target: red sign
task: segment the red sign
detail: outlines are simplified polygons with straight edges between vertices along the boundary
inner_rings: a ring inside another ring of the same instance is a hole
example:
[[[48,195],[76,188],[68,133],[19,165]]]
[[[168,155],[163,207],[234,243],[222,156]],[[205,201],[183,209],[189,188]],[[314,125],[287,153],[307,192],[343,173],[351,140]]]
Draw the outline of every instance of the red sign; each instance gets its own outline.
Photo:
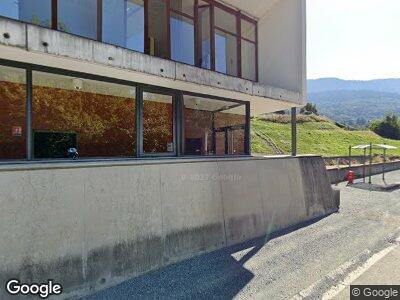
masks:
[[[22,127],[20,126],[13,126],[12,129],[12,135],[16,137],[18,136],[22,136]]]

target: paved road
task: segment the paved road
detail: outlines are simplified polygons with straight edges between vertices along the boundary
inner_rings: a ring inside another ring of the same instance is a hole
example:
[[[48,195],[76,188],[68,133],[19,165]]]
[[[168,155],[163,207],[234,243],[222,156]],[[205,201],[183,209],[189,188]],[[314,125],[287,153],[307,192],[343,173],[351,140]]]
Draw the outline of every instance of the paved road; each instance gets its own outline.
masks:
[[[391,269],[390,265],[400,258],[399,243],[395,241],[400,234],[400,190],[389,192],[372,192],[340,185],[342,192],[342,203],[340,212],[303,227],[267,241],[258,240],[242,245],[225,249],[195,258],[131,280],[93,295],[86,299],[164,299],[168,298],[183,299],[193,298],[198,299],[230,299],[235,297],[239,299],[257,298],[264,299],[317,299],[324,295],[330,298],[347,299],[349,291],[345,286],[355,280],[372,283],[379,279],[385,282],[385,277],[382,273]],[[400,182],[400,172],[394,172],[387,175],[387,183]],[[394,279],[391,275],[385,276]]]

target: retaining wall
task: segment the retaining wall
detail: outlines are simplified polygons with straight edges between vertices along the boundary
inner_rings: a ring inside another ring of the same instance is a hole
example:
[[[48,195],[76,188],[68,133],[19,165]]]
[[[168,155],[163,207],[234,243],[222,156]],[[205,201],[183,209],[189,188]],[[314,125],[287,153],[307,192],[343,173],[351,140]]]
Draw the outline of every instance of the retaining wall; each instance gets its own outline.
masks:
[[[339,206],[338,197],[331,188],[323,161],[320,157],[241,158],[235,159],[134,161],[0,165],[0,286],[4,287],[6,279],[17,278],[24,282],[44,282],[51,278],[64,286],[64,296],[82,295],[117,283],[131,277],[199,254],[235,244],[337,211]],[[0,289],[0,298],[5,298],[4,289]]]
[[[363,165],[357,165],[350,168],[349,167],[331,168],[328,169],[328,173],[329,179],[332,184],[341,182],[346,181],[346,176],[349,170],[353,170],[358,178],[361,178],[363,175],[364,169]],[[384,169],[386,173],[387,172],[398,170],[400,169],[400,160],[395,162],[391,162],[384,164],[383,163],[373,164],[371,170],[372,175],[382,174]],[[369,176],[369,165],[366,165],[365,172],[366,176]]]

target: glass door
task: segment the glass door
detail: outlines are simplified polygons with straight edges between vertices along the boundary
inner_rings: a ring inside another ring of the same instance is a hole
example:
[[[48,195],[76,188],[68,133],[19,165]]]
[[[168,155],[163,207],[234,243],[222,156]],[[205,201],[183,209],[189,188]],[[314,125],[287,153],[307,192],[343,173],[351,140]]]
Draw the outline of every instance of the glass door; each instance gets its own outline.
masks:
[[[163,92],[151,89],[143,89],[142,96],[143,101],[141,117],[142,121],[142,130],[141,143],[142,147],[141,156],[175,156],[177,152],[175,130],[175,115],[174,111],[175,103],[175,93]]]

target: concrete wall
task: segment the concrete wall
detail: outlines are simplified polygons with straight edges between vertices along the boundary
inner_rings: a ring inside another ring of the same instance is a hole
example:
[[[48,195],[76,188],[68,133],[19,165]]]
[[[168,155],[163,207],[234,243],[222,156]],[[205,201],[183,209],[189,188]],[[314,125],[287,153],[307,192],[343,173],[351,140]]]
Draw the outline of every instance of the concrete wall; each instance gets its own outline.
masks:
[[[289,90],[295,91],[300,93],[299,104],[306,104],[306,4],[305,0],[279,0],[259,21],[259,69],[260,83]]]
[[[281,158],[184,160],[97,162],[0,165],[0,279],[1,287],[9,277],[28,282],[41,282],[51,278],[62,284],[66,295],[82,294],[109,286],[136,275],[186,258],[229,245],[236,244],[299,223],[334,212],[338,209],[321,157],[288,158]],[[0,299],[5,297],[4,290],[0,288]]]
[[[330,168],[328,169],[328,173],[329,179],[332,184],[341,182],[346,181],[346,176],[349,170],[353,170],[358,178],[362,177],[364,170],[363,165],[359,165],[350,167]],[[371,174],[373,175],[382,174],[385,168],[385,172],[395,171],[400,169],[400,161],[392,162],[384,164],[383,163],[373,164]],[[369,176],[369,165],[366,165],[365,172],[366,176]]]

